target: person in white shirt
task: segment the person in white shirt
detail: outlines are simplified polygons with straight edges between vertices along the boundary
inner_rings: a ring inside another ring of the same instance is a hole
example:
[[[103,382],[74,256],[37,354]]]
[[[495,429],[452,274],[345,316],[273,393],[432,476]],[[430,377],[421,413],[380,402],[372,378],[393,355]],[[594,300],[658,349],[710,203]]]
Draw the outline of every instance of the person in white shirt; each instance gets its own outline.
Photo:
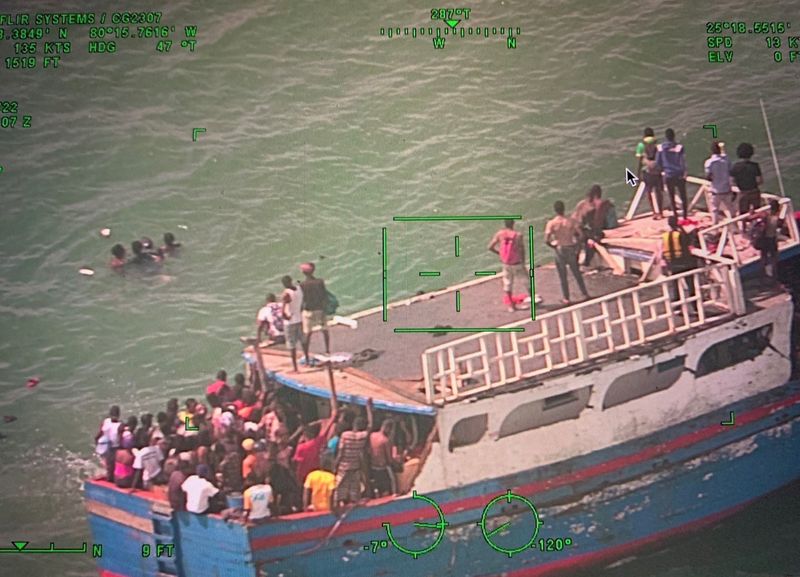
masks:
[[[264,306],[260,308],[257,314],[257,337],[259,344],[262,340],[262,334],[265,330],[271,341],[280,342],[284,335],[284,321],[282,309],[282,305],[277,302],[277,297],[272,293],[267,293],[266,300]]]
[[[199,514],[204,514],[209,512],[209,500],[219,493],[219,489],[206,479],[200,475],[203,465],[198,465],[197,474],[189,476],[180,486],[186,495],[186,510],[192,513]]]
[[[301,287],[293,283],[291,276],[287,275],[282,278],[284,289],[282,294],[283,308],[283,314],[285,321],[284,329],[286,345],[290,349],[294,372],[298,371],[296,356],[297,345],[300,343],[303,335],[302,330],[302,312],[303,292]]]
[[[253,476],[248,476],[246,484],[246,488],[243,495],[243,507],[245,515],[244,519],[246,523],[248,520],[258,522],[270,518],[270,506],[273,500],[273,493],[268,478],[265,482],[261,482]]]
[[[165,481],[162,474],[162,464],[164,460],[164,454],[162,449],[159,445],[159,439],[153,436],[149,446],[134,451],[135,459],[134,457],[133,468],[135,472],[134,481],[131,490],[132,493],[137,487],[143,487],[148,490],[153,484],[163,484]]]
[[[710,180],[710,210],[712,218],[712,225],[718,223],[721,214],[726,213],[727,218],[734,218],[736,214],[733,194],[731,190],[730,173],[731,164],[725,152],[724,143],[714,141],[711,146],[712,155],[704,162],[704,168],[706,179]]]
[[[120,416],[120,408],[116,405],[112,405],[109,411],[109,417],[104,420],[95,438],[97,444],[96,451],[105,460],[106,472],[106,479],[110,482],[114,482],[114,471],[116,452],[120,445],[120,439],[119,430],[121,425]]]

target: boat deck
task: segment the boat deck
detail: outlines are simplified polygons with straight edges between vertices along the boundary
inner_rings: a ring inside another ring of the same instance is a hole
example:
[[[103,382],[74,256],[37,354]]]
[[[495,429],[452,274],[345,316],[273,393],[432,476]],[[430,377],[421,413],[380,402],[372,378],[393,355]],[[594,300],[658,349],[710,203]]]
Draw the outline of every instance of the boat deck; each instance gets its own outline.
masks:
[[[348,368],[337,374],[337,392],[379,398],[396,403],[425,403],[425,397],[422,392],[423,373],[420,358],[425,349],[465,336],[463,332],[436,333],[395,333],[394,328],[448,326],[462,328],[498,327],[531,318],[530,305],[518,305],[520,309],[510,314],[504,304],[500,277],[494,277],[441,291],[390,304],[386,323],[379,308],[357,317],[358,328],[353,329],[343,325],[333,325],[330,329],[332,351],[354,353],[373,348],[378,356],[359,367]],[[308,386],[329,390],[327,371],[323,368],[301,368],[298,374],[291,374],[291,360],[279,345],[261,349],[264,367]],[[535,293],[544,300],[535,307],[537,315],[562,308],[560,284],[553,264],[535,268]],[[594,269],[583,275],[590,296],[598,296],[635,286],[638,277],[631,275],[615,275],[608,271]],[[314,334],[311,345],[311,354],[323,354],[322,335]],[[461,293],[461,313],[455,310],[455,289]],[[571,295],[580,295],[574,279],[569,275]]]
[[[370,350],[375,358],[336,369],[337,392],[345,402],[363,403],[370,396],[387,408],[425,412],[433,403],[449,401],[530,377],[569,368],[685,331],[701,329],[704,323],[743,313],[752,304],[743,302],[740,283],[729,276],[732,270],[757,263],[759,256],[747,236],[737,231],[742,218],[712,228],[709,213],[695,208],[689,217],[701,231],[701,248],[697,252],[708,256],[711,263],[720,263],[712,274],[691,274],[703,293],[699,304],[683,288],[677,304],[663,280],[645,288],[638,283],[661,276],[655,263],[662,232],[668,230],[667,218],[656,220],[649,214],[621,221],[621,227],[607,231],[603,244],[608,250],[608,260],[595,256],[595,265],[613,265],[583,271],[591,302],[564,307],[554,264],[535,267],[535,293],[544,301],[534,307],[538,321],[532,324],[530,305],[519,305],[516,312],[506,311],[500,277],[485,277],[389,304],[385,323],[381,306],[353,315],[358,328],[338,324],[330,327],[332,352],[356,354]],[[284,384],[323,397],[330,395],[327,367],[302,367],[294,374],[287,351],[280,345],[261,348],[264,367]],[[779,242],[781,250],[798,247],[797,228]],[[322,335],[313,335],[311,352],[319,356],[323,351]],[[522,331],[491,334],[473,329],[502,328]],[[570,272],[568,276],[572,298],[580,294]],[[395,332],[408,329],[436,329],[442,332]],[[456,309],[456,291],[460,296],[460,313]],[[783,199],[786,210],[791,210],[791,201]],[[515,293],[523,293],[523,287],[515,287]]]

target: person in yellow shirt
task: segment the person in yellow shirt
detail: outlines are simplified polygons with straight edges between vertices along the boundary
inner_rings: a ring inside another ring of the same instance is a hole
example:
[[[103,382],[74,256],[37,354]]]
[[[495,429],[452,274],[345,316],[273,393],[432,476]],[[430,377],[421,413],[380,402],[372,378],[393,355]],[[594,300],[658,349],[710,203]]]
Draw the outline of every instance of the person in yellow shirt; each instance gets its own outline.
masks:
[[[304,493],[303,500],[304,510],[309,511],[330,511],[332,499],[336,485],[335,476],[332,472],[332,465],[330,455],[324,455],[321,459],[320,468],[309,473],[306,477],[304,483]]]

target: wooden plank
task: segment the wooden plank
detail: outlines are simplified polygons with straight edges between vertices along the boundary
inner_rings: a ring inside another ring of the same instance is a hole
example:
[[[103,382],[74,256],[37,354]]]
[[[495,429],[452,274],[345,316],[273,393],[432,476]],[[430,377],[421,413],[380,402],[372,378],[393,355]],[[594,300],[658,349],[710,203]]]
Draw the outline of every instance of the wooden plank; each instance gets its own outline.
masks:
[[[87,512],[92,515],[96,515],[145,533],[152,534],[153,530],[152,520],[138,517],[126,512],[108,505],[87,499],[85,505]]]

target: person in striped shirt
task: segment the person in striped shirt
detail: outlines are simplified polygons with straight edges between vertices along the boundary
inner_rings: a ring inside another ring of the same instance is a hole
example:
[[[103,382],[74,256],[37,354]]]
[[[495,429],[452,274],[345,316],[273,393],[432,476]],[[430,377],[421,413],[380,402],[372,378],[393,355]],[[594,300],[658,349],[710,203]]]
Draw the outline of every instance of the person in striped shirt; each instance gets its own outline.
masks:
[[[334,501],[340,507],[346,504],[354,504],[360,501],[362,493],[362,471],[365,467],[366,462],[365,458],[368,439],[373,423],[372,398],[367,400],[367,419],[360,415],[354,421],[352,430],[342,433],[338,446],[335,468],[336,472],[336,485]]]

